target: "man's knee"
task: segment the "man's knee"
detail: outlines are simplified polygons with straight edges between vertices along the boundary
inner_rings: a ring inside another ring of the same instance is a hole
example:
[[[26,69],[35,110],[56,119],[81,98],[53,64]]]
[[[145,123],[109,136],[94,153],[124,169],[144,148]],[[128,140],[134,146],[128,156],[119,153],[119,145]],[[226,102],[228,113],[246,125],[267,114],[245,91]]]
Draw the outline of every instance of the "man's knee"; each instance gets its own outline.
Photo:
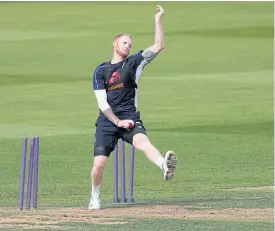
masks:
[[[95,156],[94,159],[93,170],[91,171],[95,172],[99,172],[103,171],[106,166],[108,159],[108,157],[104,156]]]
[[[93,168],[92,169],[93,174],[97,174],[98,173],[103,172],[104,168],[105,168],[104,164],[94,164]]]

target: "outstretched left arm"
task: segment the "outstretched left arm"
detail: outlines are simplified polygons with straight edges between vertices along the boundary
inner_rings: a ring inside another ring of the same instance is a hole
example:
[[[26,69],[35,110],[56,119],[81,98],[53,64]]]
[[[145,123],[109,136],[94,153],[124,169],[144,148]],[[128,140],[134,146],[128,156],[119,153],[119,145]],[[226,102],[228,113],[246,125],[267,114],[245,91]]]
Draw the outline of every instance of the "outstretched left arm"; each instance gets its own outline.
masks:
[[[148,63],[152,61],[164,48],[164,38],[163,27],[161,22],[161,18],[162,18],[164,14],[164,10],[161,6],[157,5],[157,12],[155,15],[155,40],[154,45],[144,50],[144,51],[142,54],[142,55],[146,61],[147,60]]]

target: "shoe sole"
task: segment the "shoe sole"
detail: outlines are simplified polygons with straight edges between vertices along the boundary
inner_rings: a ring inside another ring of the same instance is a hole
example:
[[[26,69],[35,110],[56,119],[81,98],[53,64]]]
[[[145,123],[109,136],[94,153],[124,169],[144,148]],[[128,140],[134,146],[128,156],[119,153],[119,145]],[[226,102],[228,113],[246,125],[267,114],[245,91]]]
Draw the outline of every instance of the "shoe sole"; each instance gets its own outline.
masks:
[[[177,162],[177,159],[175,153],[171,151],[169,151],[168,153],[167,151],[165,158],[168,170],[167,168],[167,170],[164,174],[164,179],[167,180],[171,180],[173,177],[174,176]]]

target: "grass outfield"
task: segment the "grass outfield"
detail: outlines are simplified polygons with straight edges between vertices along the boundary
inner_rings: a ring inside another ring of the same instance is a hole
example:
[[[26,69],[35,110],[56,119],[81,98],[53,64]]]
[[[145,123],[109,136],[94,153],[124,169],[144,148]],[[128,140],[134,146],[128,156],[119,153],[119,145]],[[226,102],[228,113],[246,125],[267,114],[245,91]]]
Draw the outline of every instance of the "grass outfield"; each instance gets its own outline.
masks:
[[[159,57],[146,67],[140,83],[139,102],[142,118],[151,140],[163,153],[171,149],[178,154],[178,165],[175,177],[170,183],[163,181],[161,171],[148,161],[142,153],[136,151],[135,176],[135,198],[139,201],[148,201],[146,206],[115,208],[110,204],[113,195],[112,156],[106,170],[101,195],[104,209],[99,213],[91,212],[86,209],[90,194],[90,169],[93,161],[94,123],[98,114],[97,104],[92,90],[92,74],[97,65],[112,57],[112,40],[117,33],[125,32],[133,35],[133,53],[152,45],[154,38],[154,25],[153,18],[155,3],[101,3],[97,2],[65,3],[0,3],[0,196],[0,229],[35,229],[46,228],[60,230],[69,228],[76,230],[160,230],[162,226],[179,230],[253,230],[273,230],[273,192],[274,161],[273,152],[274,126],[273,113],[274,59],[273,2],[187,2],[163,3],[164,8],[165,50]],[[16,211],[18,204],[22,136],[40,136],[39,194],[38,211],[30,213],[32,218],[27,221],[28,213]],[[55,218],[61,222],[55,223]]]

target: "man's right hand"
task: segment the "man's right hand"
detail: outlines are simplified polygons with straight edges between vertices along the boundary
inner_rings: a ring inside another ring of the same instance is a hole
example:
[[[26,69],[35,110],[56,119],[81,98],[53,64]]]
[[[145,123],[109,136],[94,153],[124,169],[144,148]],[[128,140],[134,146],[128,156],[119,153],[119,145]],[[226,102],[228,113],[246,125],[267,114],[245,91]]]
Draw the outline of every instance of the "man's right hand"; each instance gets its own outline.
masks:
[[[117,124],[117,127],[126,128],[126,129],[131,128],[135,127],[134,126],[134,121],[132,120],[119,120]]]
[[[156,6],[156,11],[157,11],[155,15],[155,20],[156,22],[160,22],[160,21],[164,14],[164,9],[159,5]]]

